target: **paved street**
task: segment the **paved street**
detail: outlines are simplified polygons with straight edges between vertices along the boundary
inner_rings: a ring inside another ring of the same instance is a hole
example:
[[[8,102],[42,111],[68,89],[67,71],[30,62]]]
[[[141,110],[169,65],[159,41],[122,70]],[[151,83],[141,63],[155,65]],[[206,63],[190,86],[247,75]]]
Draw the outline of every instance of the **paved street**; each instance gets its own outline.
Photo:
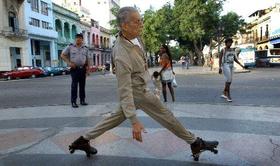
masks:
[[[90,142],[99,150],[98,155],[88,159],[80,151],[71,156],[68,151],[68,146],[75,138],[89,130],[100,120],[111,113],[117,106],[116,80],[113,75],[106,75],[94,74],[87,79],[87,100],[91,105],[74,109],[70,107],[69,102],[70,76],[62,76],[24,80],[6,81],[0,81],[1,92],[0,97],[1,104],[0,115],[0,165],[54,165],[112,165],[116,166],[131,165],[135,166],[150,165],[241,165],[280,165],[280,159],[280,104],[279,100],[280,80],[279,68],[255,69],[248,73],[236,73],[232,87],[234,103],[227,103],[219,97],[223,87],[223,77],[213,72],[207,72],[206,69],[195,67],[187,71],[182,71],[179,67],[175,70],[177,74],[176,78],[179,86],[176,90],[176,102],[166,104],[184,125],[198,136],[209,139],[216,139],[220,141],[218,156],[208,152],[202,154],[199,163],[192,161],[190,148],[181,140],[162,127],[140,110],[137,111],[138,116],[148,132],[144,134],[144,143],[139,143],[131,139],[131,132],[130,125],[127,121],[116,128],[107,132],[97,139]]]

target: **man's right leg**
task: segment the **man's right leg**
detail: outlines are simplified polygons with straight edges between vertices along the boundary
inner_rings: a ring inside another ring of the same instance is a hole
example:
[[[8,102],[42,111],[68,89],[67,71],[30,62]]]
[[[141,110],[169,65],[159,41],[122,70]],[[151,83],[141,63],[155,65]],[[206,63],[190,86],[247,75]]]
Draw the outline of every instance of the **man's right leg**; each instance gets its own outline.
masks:
[[[192,155],[193,153],[194,160],[198,161],[200,153],[204,151],[204,150],[208,150],[214,153],[215,153],[219,152],[215,149],[218,145],[218,141],[206,141],[200,138],[196,138],[194,134],[187,130],[175,117],[172,112],[167,109],[152,93],[148,92],[147,92],[143,94],[139,94],[135,100],[136,106],[141,109],[150,116],[158,122],[163,126],[180,138],[184,140],[189,144],[191,145]]]
[[[78,74],[76,69],[72,69],[71,72],[72,83],[71,84],[71,101],[72,107],[76,108],[79,106],[76,104],[77,96],[77,90],[79,79],[78,80],[79,76],[76,74]]]
[[[186,130],[186,129],[175,117],[172,112],[168,110],[154,94],[150,92],[144,92],[143,94],[139,94],[139,95],[135,97],[135,103],[137,108],[141,109],[151,117],[158,122],[164,127],[171,131],[173,133],[180,138],[184,140],[189,144],[191,144],[195,142],[196,138],[194,134]]]

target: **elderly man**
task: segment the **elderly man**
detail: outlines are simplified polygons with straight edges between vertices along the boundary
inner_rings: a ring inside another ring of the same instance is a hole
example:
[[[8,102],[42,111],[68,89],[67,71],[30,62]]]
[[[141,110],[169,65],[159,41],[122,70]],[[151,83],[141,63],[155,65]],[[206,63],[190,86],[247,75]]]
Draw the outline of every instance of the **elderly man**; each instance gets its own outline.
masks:
[[[81,136],[69,146],[69,149],[72,154],[76,149],[85,151],[88,156],[91,154],[96,154],[97,150],[89,145],[89,140],[94,139],[109,130],[119,125],[128,118],[131,121],[133,138],[142,143],[142,134],[145,130],[143,125],[137,117],[135,112],[138,108],[142,110],[151,117],[180,138],[184,140],[191,145],[192,152],[194,157],[198,158],[199,153],[203,150],[211,150],[216,151],[214,148],[218,146],[218,141],[211,142],[202,140],[201,138],[197,138],[190,132],[185,129],[182,125],[174,116],[171,111],[168,110],[155,95],[147,89],[147,83],[150,78],[148,71],[146,55],[144,53],[144,48],[140,39],[139,38],[143,25],[141,18],[137,10],[131,7],[124,7],[119,10],[117,17],[117,20],[120,30],[119,36],[117,37],[113,51],[113,61],[115,68],[115,72],[118,83],[118,89],[120,100],[120,105],[117,111],[96,125],[93,130],[83,136]]]

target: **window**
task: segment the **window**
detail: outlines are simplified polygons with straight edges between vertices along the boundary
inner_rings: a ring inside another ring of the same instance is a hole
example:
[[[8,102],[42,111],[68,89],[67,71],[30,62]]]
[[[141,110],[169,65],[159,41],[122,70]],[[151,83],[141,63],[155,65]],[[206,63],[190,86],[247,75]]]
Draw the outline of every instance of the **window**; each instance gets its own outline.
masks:
[[[269,25],[267,23],[266,28],[265,35],[267,39],[269,35]]]
[[[38,19],[32,18],[31,19],[31,25],[38,27],[40,27],[40,21]]]
[[[48,22],[42,21],[42,28],[47,29],[49,29],[49,23]]]
[[[31,7],[32,11],[39,12],[39,5],[38,0],[31,0]]]
[[[262,40],[263,35],[262,37],[263,33],[263,30],[261,26],[260,31],[260,40]]]
[[[48,4],[45,2],[41,1],[41,13],[48,16]]]
[[[14,12],[9,12],[9,27],[11,27],[13,32],[18,31],[18,21]]]

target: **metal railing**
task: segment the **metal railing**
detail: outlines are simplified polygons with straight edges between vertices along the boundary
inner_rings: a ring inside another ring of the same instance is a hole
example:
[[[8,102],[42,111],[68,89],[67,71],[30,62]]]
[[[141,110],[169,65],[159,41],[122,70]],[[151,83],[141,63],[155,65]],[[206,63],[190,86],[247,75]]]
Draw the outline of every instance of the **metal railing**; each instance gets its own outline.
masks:
[[[4,36],[7,37],[20,37],[18,38],[25,37],[23,38],[28,37],[28,32],[27,30],[13,27],[4,27],[2,31],[1,31]]]

